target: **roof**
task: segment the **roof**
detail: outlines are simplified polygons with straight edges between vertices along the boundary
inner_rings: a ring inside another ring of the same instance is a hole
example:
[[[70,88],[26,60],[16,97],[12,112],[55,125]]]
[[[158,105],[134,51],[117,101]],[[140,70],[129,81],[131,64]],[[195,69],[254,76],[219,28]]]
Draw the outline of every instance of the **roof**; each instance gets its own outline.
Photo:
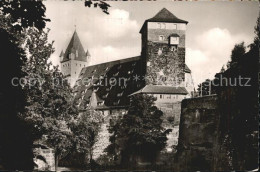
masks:
[[[63,59],[60,61],[62,62],[70,60],[69,55],[71,53],[77,54],[76,53],[77,50],[78,56],[75,56],[75,60],[83,61],[87,61],[86,54],[80,40],[76,31],[73,34],[73,35],[65,52],[63,56]]]
[[[158,12],[155,16],[151,18],[146,20],[143,25],[140,31],[140,33],[141,33],[144,27],[147,23],[148,22],[161,22],[176,23],[183,23],[187,24],[189,22],[178,18],[168,10],[165,8],[164,8]]]
[[[188,93],[186,89],[184,88],[186,87],[175,87],[171,86],[155,85],[146,85],[145,87],[138,91],[130,95],[132,95],[141,93],[152,94],[176,94],[187,95]]]
[[[87,108],[86,106],[89,105],[92,96],[95,95],[94,99],[95,101],[95,109],[111,109],[117,107],[124,107],[128,106],[130,102],[129,95],[138,90],[144,86],[144,80],[134,81],[134,76],[136,75],[141,76],[143,71],[142,62],[140,56],[139,56],[129,58],[115,61],[108,62],[86,67],[82,69],[78,79],[73,90],[76,94],[75,99],[75,103],[80,106],[80,110],[83,110]],[[110,78],[116,78],[117,84],[112,84],[109,82]],[[81,82],[87,78],[91,81],[85,83]],[[100,79],[102,77],[105,79]],[[95,92],[95,94],[91,93]]]
[[[185,63],[185,67],[184,72],[187,73],[191,73],[191,71],[187,65]]]
[[[180,37],[178,34],[174,33],[170,35],[168,36],[170,37]]]

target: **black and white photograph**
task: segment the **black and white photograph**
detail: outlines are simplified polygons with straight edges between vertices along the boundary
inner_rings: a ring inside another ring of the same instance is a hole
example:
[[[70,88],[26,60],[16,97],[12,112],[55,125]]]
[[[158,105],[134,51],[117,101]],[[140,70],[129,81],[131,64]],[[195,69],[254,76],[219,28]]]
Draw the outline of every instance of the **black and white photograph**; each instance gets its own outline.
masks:
[[[146,0],[142,1],[68,0],[0,0],[0,7],[0,118],[0,171],[171,171],[175,172],[190,171],[259,171],[259,99],[260,59],[259,55],[260,27],[259,0]]]

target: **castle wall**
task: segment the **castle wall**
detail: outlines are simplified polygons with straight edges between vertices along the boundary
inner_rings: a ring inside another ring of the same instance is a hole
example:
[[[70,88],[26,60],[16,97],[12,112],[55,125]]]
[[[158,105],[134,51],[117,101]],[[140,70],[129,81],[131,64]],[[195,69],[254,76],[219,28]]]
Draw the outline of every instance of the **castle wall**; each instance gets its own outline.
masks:
[[[213,170],[215,165],[216,157],[217,152],[218,142],[217,142],[219,134],[218,126],[219,120],[220,115],[217,102],[217,96],[204,96],[206,97],[201,97],[183,100],[182,103],[180,126],[179,138],[179,142],[177,150],[178,166],[178,171],[185,171],[208,170]]]

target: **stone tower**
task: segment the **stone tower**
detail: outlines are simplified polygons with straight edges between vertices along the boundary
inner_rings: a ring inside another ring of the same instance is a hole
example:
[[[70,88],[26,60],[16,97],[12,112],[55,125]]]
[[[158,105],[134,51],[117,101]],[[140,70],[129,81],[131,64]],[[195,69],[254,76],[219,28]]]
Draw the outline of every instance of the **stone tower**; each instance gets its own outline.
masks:
[[[142,56],[144,60],[146,67],[147,84],[167,85],[176,86],[182,84],[185,79],[185,36],[186,26],[188,22],[184,20],[178,18],[165,8],[164,8],[153,17],[145,21],[140,31],[142,38]]]
[[[60,55],[61,70],[62,74],[66,77],[72,88],[74,86],[79,74],[83,67],[87,67],[89,64],[90,58],[90,54],[88,50],[85,52],[83,47],[78,36],[77,32],[75,31],[73,35],[65,52],[64,54],[63,50]]]

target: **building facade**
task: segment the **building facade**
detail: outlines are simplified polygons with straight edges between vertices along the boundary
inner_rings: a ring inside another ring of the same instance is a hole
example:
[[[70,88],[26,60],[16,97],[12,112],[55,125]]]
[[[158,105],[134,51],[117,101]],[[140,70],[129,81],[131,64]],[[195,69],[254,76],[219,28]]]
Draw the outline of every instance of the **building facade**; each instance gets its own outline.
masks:
[[[74,98],[74,102],[79,108],[83,112],[91,107],[102,113],[106,119],[106,124],[102,125],[104,132],[109,124],[109,120],[125,114],[130,103],[130,99],[131,95],[141,93],[150,94],[158,98],[155,103],[165,114],[166,127],[175,128],[174,133],[170,136],[176,143],[176,125],[178,129],[180,114],[180,102],[185,98],[191,97],[194,89],[191,76],[191,71],[185,63],[185,36],[187,21],[178,18],[164,8],[152,18],[145,21],[140,31],[142,38],[142,51],[140,56],[132,57],[125,59],[94,65],[90,65],[90,58],[89,51],[86,54],[75,31],[70,43],[65,53],[61,52],[61,69],[63,74],[69,78],[77,77],[76,82],[70,82],[73,87]],[[109,143],[109,134],[104,135],[97,144]],[[96,152],[95,159],[104,153],[103,150],[94,150]],[[171,117],[173,117],[175,122],[171,123]]]

